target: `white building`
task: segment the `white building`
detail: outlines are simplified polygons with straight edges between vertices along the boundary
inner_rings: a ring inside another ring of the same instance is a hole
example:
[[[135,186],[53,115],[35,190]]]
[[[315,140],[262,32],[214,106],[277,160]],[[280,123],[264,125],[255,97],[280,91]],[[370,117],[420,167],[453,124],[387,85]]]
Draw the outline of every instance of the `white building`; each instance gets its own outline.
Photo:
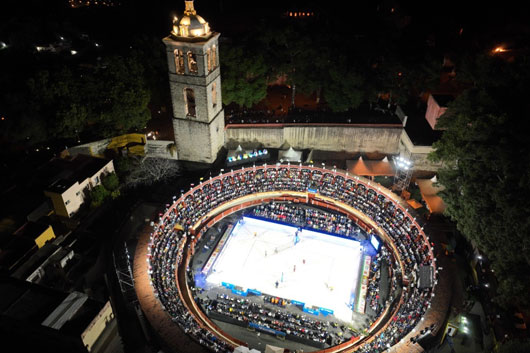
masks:
[[[85,200],[87,190],[92,188],[97,185],[101,184],[101,180],[104,175],[114,172],[114,161],[80,154],[70,159],[55,159],[50,162],[57,172],[49,186],[45,189],[44,194],[51,199],[55,213],[60,216],[70,218],[77,212]]]

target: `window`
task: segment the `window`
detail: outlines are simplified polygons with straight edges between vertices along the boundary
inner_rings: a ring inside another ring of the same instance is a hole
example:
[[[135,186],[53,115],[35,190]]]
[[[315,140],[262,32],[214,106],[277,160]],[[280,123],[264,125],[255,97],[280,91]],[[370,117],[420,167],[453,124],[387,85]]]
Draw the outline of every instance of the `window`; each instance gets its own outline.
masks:
[[[216,46],[214,45],[212,46],[211,57],[211,64],[212,70],[216,68],[217,64],[216,51]]]
[[[207,54],[207,65],[208,73],[212,71],[211,58],[211,50],[209,47],[207,50],[206,56]]]
[[[211,87],[212,93],[212,104],[214,108],[216,107],[217,103],[217,95],[216,86],[216,82],[213,82],[212,85],[212,89]]]
[[[80,191],[78,191],[77,193],[76,191],[76,196],[79,196],[80,195]]]
[[[185,95],[186,111],[187,109],[187,116],[194,117],[196,116],[196,111],[195,98],[193,89],[189,88],[186,88],[184,93]]]
[[[180,27],[180,35],[184,37],[187,37],[189,34],[188,26],[183,24],[181,24]]]
[[[174,54],[175,63],[176,71],[177,74],[183,74],[185,73],[184,62],[184,58],[183,53],[181,50],[175,49]]]
[[[65,203],[65,205],[68,205],[70,202],[70,200],[67,200]]]
[[[95,184],[99,184],[99,180],[100,182],[99,177],[100,176],[96,176],[95,180]]]
[[[187,54],[188,64],[188,68],[189,72],[194,74],[198,73],[198,68],[195,54],[194,54],[190,51],[189,50]]]

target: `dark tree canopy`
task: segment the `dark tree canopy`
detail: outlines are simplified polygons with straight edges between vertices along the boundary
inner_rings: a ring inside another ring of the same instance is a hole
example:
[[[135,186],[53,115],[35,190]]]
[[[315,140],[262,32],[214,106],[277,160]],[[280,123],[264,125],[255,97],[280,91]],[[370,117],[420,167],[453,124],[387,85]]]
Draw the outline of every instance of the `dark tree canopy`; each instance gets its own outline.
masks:
[[[446,129],[440,141],[434,145],[435,151],[431,157],[435,160],[445,162],[444,168],[439,171],[439,181],[445,188],[441,195],[447,205],[447,214],[454,220],[462,233],[490,258],[499,284],[497,300],[500,304],[530,306],[530,218],[527,213],[530,208],[530,142],[526,119],[530,112],[527,95],[530,90],[530,68],[527,57],[521,56],[511,62],[495,57],[479,57],[468,67],[474,69],[465,73],[473,86],[456,99],[439,121],[438,126]]]
[[[341,112],[357,108],[362,102],[365,97],[363,88],[364,76],[348,63],[346,58],[342,57],[336,60],[328,68],[326,73],[330,76],[324,83],[324,97],[331,110],[335,112]]]
[[[430,89],[438,81],[443,57],[427,46],[424,41],[410,43],[410,37],[405,37],[402,30],[406,24],[403,16],[395,13],[388,17],[383,10],[370,12],[373,18],[362,20],[372,24],[373,28],[352,28],[350,23],[338,21],[336,12],[302,20],[290,19],[270,19],[265,22],[256,22],[252,34],[232,37],[230,43],[223,43],[220,54],[223,82],[223,102],[249,107],[264,97],[266,86],[280,78],[291,88],[291,104],[294,104],[294,97],[299,92],[309,95],[316,93],[317,104],[322,96],[330,109],[336,112],[357,108],[364,101],[375,102],[382,96],[389,97],[393,102],[404,103],[411,97],[417,97],[423,90]]]
[[[227,43],[220,47],[220,54],[222,78],[222,93],[223,103],[226,105],[234,103],[240,106],[249,108],[256,104],[265,98],[267,93],[267,86],[266,77],[267,69],[263,57],[255,54],[251,50],[247,50],[243,47],[234,45]]]
[[[2,133],[13,141],[26,141],[33,144],[52,139],[73,139],[86,132],[93,138],[109,137],[143,128],[150,117],[148,106],[150,95],[144,79],[142,65],[133,57],[110,56],[98,66],[85,69],[71,68],[67,66],[57,69],[52,68],[38,71],[13,92],[3,97],[3,107],[10,118],[7,127]]]

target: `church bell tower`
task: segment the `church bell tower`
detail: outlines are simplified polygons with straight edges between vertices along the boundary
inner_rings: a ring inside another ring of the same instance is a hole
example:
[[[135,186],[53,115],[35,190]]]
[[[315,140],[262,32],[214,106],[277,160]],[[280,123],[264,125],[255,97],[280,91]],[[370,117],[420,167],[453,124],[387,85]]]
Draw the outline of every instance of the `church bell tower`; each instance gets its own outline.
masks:
[[[224,111],[222,105],[220,71],[219,67],[218,44],[219,33],[212,32],[207,22],[195,12],[193,0],[185,0],[185,12],[180,18],[175,17],[173,21],[173,28],[169,36],[163,39],[166,48],[169,71],[169,80],[172,100],[173,114],[173,126],[178,159],[188,161],[211,163],[215,161],[218,152],[224,143]]]

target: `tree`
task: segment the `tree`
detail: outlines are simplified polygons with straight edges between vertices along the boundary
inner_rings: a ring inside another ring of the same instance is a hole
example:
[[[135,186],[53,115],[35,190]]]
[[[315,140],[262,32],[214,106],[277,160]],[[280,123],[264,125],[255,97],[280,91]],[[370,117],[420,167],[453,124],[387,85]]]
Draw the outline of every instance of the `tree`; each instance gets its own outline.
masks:
[[[102,177],[102,183],[106,190],[111,191],[111,192],[117,190],[119,187],[119,181],[118,176],[114,173],[110,173]]]
[[[125,182],[126,186],[133,188],[146,185],[150,185],[170,179],[179,176],[181,173],[181,168],[179,162],[171,159],[155,158],[146,158],[130,157],[131,167],[130,165],[129,173],[126,177]]]
[[[95,208],[101,206],[105,200],[109,197],[110,193],[109,192],[102,184],[94,186],[90,191],[89,194],[90,203],[91,207]]]
[[[91,124],[91,129],[97,129],[101,137],[110,137],[136,130],[142,129],[150,118],[150,113],[148,107],[150,96],[143,77],[143,69],[140,63],[133,57],[124,58],[120,56],[109,57],[107,62],[89,77],[88,96],[84,97],[90,108],[89,120]]]
[[[228,43],[220,47],[220,55],[222,75],[222,91],[223,103],[226,105],[234,103],[240,106],[249,108],[256,104],[265,98],[267,93],[266,68],[263,57],[253,54],[251,50],[244,50],[242,46],[230,46]]]
[[[139,62],[132,57],[110,56],[101,65],[86,71],[73,70],[67,66],[57,69],[40,70],[30,77],[22,87],[16,87],[17,91],[0,100],[10,118],[9,124],[4,132],[11,140],[35,143],[52,139],[78,139],[81,134],[89,132],[92,138],[102,138],[142,129],[150,118],[148,107],[150,94],[146,86],[142,67]]]
[[[458,229],[491,260],[499,284],[497,302],[505,306],[514,305],[530,307],[530,236],[530,220],[527,213],[530,207],[530,144],[523,120],[530,112],[530,107],[527,103],[527,93],[530,89],[530,68],[526,57],[520,56],[511,63],[495,57],[480,57],[475,60],[474,72],[465,75],[472,79],[473,86],[457,98],[440,119],[437,126],[446,129],[441,139],[435,144],[431,159],[444,162],[444,167],[438,172],[438,180],[446,189],[440,194],[447,206],[446,212],[457,224]]]
[[[324,85],[323,91],[325,100],[333,112],[343,112],[348,110],[357,108],[362,102],[364,98],[362,87],[364,80],[362,76],[352,67],[348,65],[345,57],[341,57],[328,70],[329,78]]]
[[[262,45],[261,49],[266,57],[270,71],[271,77],[275,77],[285,76],[287,84],[291,87],[291,106],[294,106],[295,100],[296,88],[305,80],[315,56],[311,54],[315,49],[318,44],[314,42],[314,33],[308,23],[304,22],[280,22],[275,25],[270,26],[260,34],[259,40]]]

